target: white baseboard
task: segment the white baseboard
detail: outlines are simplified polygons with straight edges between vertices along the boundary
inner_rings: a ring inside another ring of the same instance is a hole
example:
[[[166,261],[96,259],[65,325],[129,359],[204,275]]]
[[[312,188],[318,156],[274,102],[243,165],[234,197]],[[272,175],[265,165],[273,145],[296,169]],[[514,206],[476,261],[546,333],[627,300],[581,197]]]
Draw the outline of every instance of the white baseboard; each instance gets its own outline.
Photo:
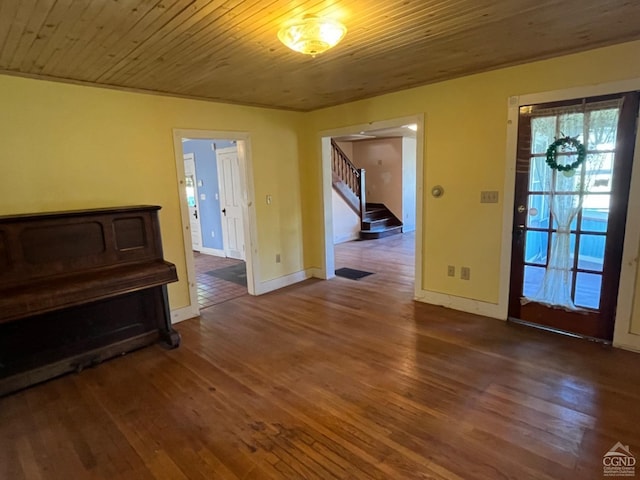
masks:
[[[622,349],[640,353],[640,336],[632,333],[622,334],[614,335],[613,346]]]
[[[224,250],[209,248],[205,247],[201,247],[199,251],[201,252],[199,253],[210,255],[222,257],[226,257]]]
[[[324,270],[320,268],[311,268],[306,270],[309,272],[311,277],[314,278],[321,279],[325,279],[326,276]]]
[[[507,315],[502,306],[496,304],[460,297],[429,291],[422,290],[416,293],[414,300],[430,304],[442,306],[452,309],[485,316],[502,320],[507,320]]]
[[[631,345],[620,343],[614,342],[613,345],[616,348],[618,348],[630,351],[637,353],[640,353],[640,347],[636,345]]]
[[[269,280],[261,282],[257,285],[255,294],[258,295],[264,294],[305,280],[312,277],[312,268]]]
[[[174,324],[179,323],[179,322],[199,316],[199,309],[196,307],[190,305],[190,306],[185,307],[173,310],[171,310],[171,323]]]
[[[496,304],[469,299],[435,292],[425,291],[419,291],[414,298],[417,301],[440,306],[466,312],[485,316],[501,320],[506,320],[507,315],[504,307]],[[638,353],[640,353],[640,336],[636,335],[628,334],[618,341],[614,340],[613,345],[614,347]]]

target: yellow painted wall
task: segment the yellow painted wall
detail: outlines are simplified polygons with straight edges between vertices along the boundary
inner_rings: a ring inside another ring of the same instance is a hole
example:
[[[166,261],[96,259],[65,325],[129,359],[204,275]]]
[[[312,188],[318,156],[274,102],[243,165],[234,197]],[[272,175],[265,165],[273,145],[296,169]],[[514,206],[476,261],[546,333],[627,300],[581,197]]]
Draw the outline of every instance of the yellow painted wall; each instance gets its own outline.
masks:
[[[480,190],[502,190],[504,182],[507,100],[511,96],[640,77],[640,41],[626,44],[466,77],[304,114],[123,92],[0,75],[0,165],[0,214],[7,214],[142,203],[162,205],[161,218],[166,257],[177,265],[181,282],[170,287],[171,308],[186,306],[188,299],[172,137],[172,128],[245,131],[251,134],[257,215],[261,281],[322,265],[321,179],[319,131],[425,112],[425,190],[438,183],[446,188],[446,195],[437,201],[427,196],[423,207],[424,235],[423,289],[494,303],[498,300],[500,236],[502,225],[502,205],[479,205]],[[471,281],[464,282],[446,277],[446,265],[471,266]],[[640,309],[634,311],[635,328],[640,328]],[[274,197],[271,206],[263,202],[267,193]],[[274,263],[275,253],[282,254],[282,264]]]
[[[321,186],[320,131],[425,113],[424,169],[425,173],[423,216],[424,233],[422,289],[493,303],[498,303],[503,204],[479,204],[480,190],[498,190],[503,195],[507,125],[507,101],[510,96],[536,93],[640,77],[640,41],[465,77],[312,112],[305,117],[305,137],[301,139],[305,243],[305,260],[308,265],[318,267],[323,264]],[[467,281],[446,277],[447,265],[471,267],[471,280]],[[436,200],[428,194],[432,186],[437,184],[444,186],[445,196]]]
[[[171,308],[189,305],[172,130],[176,128],[250,132],[256,200],[261,281],[300,271],[303,267],[302,237],[298,159],[298,126],[303,114],[126,92],[5,76],[0,76],[0,215],[133,204],[157,204],[163,206],[160,215],[165,257],[177,265],[180,282],[169,288]],[[275,264],[275,253],[282,253],[282,264]],[[268,206],[264,200],[267,194],[273,195],[273,203]]]
[[[356,167],[365,169],[366,201],[370,203],[382,203],[399,219],[403,218],[402,199],[402,173],[403,169],[402,160],[402,137],[365,140],[353,142],[353,162]]]

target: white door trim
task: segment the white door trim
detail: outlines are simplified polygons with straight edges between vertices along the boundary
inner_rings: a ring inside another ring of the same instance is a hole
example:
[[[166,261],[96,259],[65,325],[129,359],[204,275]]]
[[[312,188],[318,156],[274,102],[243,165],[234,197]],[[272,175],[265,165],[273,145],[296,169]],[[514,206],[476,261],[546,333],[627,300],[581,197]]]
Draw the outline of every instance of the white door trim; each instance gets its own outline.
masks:
[[[640,90],[640,78],[621,81],[511,97],[508,100],[507,136],[502,241],[500,268],[499,314],[501,319],[506,319],[508,314],[508,302],[511,267],[511,250],[515,185],[515,171],[519,106],[537,104],[577,98],[588,97]],[[636,137],[636,145],[633,162],[633,169],[624,244],[613,344],[615,346],[640,352],[640,336],[631,332],[631,319],[635,289],[635,282],[638,266],[638,250],[640,243],[640,216],[631,206],[640,205],[640,127]]]
[[[177,173],[184,246],[191,308],[195,315],[199,314],[199,310],[197,298],[197,286],[189,225],[189,218],[184,185],[185,181],[182,142],[182,138],[197,139],[216,139],[235,140],[237,143],[240,172],[240,178],[243,200],[242,205],[243,227],[245,239],[245,249],[247,273],[247,285],[249,294],[256,295],[256,286],[260,281],[260,275],[258,257],[257,223],[254,199],[254,187],[250,136],[248,132],[238,132],[182,129],[173,129],[174,154],[175,158]]]
[[[317,144],[320,149],[322,172],[320,179],[323,205],[323,216],[324,236],[323,241],[324,259],[323,264],[319,272],[313,272],[322,278],[327,279],[335,277],[335,264],[333,230],[332,188],[331,155],[331,138],[369,130],[397,127],[410,124],[417,124],[416,139],[416,212],[415,243],[415,265],[414,298],[419,299],[423,295],[422,284],[423,218],[423,200],[424,178],[423,160],[424,154],[424,114],[422,113],[405,117],[339,128],[319,132],[319,140]]]

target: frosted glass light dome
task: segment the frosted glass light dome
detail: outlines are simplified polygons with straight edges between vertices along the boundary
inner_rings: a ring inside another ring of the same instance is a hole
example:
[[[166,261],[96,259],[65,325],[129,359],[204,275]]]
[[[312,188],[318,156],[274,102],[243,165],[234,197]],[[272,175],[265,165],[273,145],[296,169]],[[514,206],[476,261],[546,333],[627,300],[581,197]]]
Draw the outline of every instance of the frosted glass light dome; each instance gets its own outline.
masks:
[[[278,32],[278,37],[283,44],[295,51],[313,56],[323,52],[333,47],[343,38],[346,33],[346,27],[337,21],[332,19],[319,17],[314,15],[306,15],[302,19],[289,22]]]

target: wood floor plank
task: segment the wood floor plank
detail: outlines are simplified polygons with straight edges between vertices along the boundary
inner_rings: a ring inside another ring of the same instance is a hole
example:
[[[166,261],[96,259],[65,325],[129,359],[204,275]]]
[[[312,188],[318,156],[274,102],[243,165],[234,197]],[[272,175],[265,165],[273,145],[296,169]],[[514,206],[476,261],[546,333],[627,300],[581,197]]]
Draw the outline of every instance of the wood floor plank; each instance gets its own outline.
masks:
[[[87,370],[0,398],[0,479],[230,480],[331,479],[349,480],[468,479],[574,480],[602,478],[602,457],[618,440],[640,455],[640,371],[637,367],[640,356],[591,343],[412,301],[412,235],[402,235],[369,242],[354,242],[336,247],[337,265],[374,272],[360,281],[338,278],[327,281],[312,280],[258,297],[243,296],[203,310],[201,317],[176,325],[184,340],[180,348],[168,351],[158,347],[145,348]]]

